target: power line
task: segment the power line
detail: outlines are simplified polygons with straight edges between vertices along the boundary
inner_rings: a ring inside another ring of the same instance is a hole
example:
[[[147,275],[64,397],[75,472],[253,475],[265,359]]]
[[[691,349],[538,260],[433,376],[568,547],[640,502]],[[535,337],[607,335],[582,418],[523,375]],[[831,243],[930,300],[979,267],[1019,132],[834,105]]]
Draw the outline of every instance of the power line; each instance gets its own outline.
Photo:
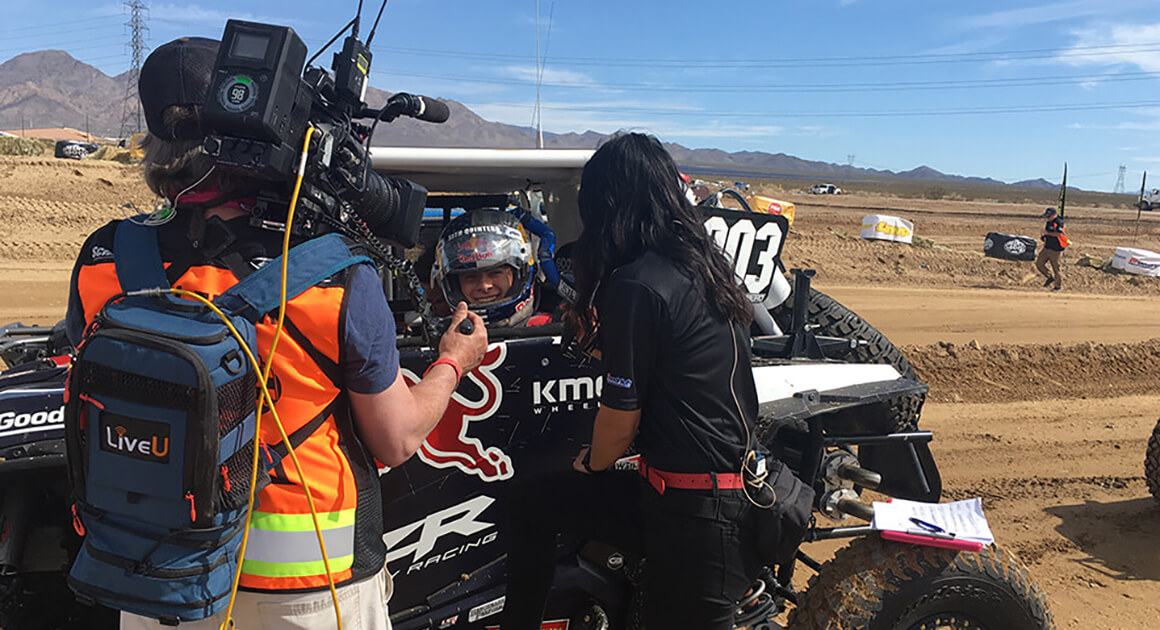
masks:
[[[53,36],[66,34],[99,30],[103,30],[108,31],[112,25],[93,25],[71,29],[59,29],[47,34],[43,34],[37,33],[33,34],[21,35],[14,37],[7,37],[4,39],[5,43],[11,43],[15,41],[28,40],[42,40],[47,39]]]
[[[554,63],[561,65],[607,65],[623,67],[737,68],[768,67],[830,67],[879,65],[915,65],[941,63],[971,63],[1052,58],[1077,58],[1152,52],[1160,51],[1160,42],[1064,48],[1053,48],[964,53],[924,54],[872,56],[724,59],[686,58],[638,58],[632,59],[601,57],[554,57]],[[427,57],[446,57],[498,61],[526,61],[523,55],[474,51],[449,51],[385,46],[379,51]]]
[[[853,118],[864,117],[871,118],[925,116],[985,115],[1124,109],[1160,106],[1160,100],[1116,103],[1066,104],[996,107],[984,107],[930,110],[900,110],[894,111],[784,112],[764,111],[754,112],[671,109],[620,107],[607,107],[543,106],[544,109],[613,114],[635,113],[662,116],[679,116],[761,118],[771,119],[784,118]],[[527,103],[487,103],[486,106],[528,107]]]
[[[925,91],[961,89],[1057,86],[1067,84],[1081,84],[1095,82],[1119,82],[1155,80],[1155,73],[1141,71],[1120,73],[1113,72],[1088,75],[1065,75],[994,79],[832,84],[827,85],[809,84],[723,84],[686,86],[660,85],[653,83],[554,82],[541,84],[547,87],[566,89],[583,89],[628,90],[645,92],[718,93],[791,92],[798,93],[806,92],[817,93],[908,91]],[[523,79],[484,79],[475,77],[373,70],[372,75],[408,77],[498,85],[526,86],[534,81]]]
[[[90,18],[78,20],[60,22],[56,22],[45,24],[11,28],[5,28],[5,34],[30,30],[38,30],[42,29],[47,31],[58,32],[59,26],[74,24],[91,24],[94,22],[102,20],[121,20],[120,16],[116,15],[112,15],[95,18]]]
[[[1126,171],[1126,165],[1119,165],[1117,179],[1113,189],[1113,194],[1123,194],[1125,191],[1125,184],[1124,180]]]
[[[107,48],[111,44],[117,42],[124,43],[123,36],[105,38],[76,40],[70,43],[66,48],[71,51],[88,50],[96,48]],[[29,51],[27,46],[8,49],[0,49],[0,54],[4,54],[17,53],[21,54],[34,51]],[[73,46],[72,43],[79,43],[84,44],[91,43],[95,45],[87,46]],[[66,47],[50,47],[48,48],[43,48],[40,50],[62,49]]]
[[[128,133],[131,128],[133,133],[141,132],[141,105],[137,93],[140,70],[143,60],[144,52],[149,48],[145,42],[145,34],[148,30],[144,17],[147,8],[141,0],[126,0],[124,5],[131,13],[130,21],[125,24],[131,28],[130,40],[128,45],[132,52],[131,62],[124,101],[119,137],[127,137],[132,134]]]

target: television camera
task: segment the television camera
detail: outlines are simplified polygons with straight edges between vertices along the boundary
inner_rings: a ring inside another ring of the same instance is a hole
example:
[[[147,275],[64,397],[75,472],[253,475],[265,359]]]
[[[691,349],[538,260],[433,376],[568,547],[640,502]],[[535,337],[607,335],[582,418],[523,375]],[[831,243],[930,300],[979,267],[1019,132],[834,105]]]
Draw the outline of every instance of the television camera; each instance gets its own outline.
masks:
[[[434,123],[446,122],[450,111],[445,103],[424,97],[400,93],[393,95],[382,109],[369,108],[364,101],[372,55],[368,47],[374,33],[373,28],[366,44],[359,41],[357,16],[334,39],[354,27],[332,64],[333,74],[306,61],[306,46],[292,28],[237,20],[227,21],[203,113],[207,134],[203,147],[219,166],[262,182],[250,222],[261,227],[290,230],[298,236],[311,237],[337,231],[368,243],[380,255],[386,252],[371,236],[411,247],[417,242],[427,191],[421,186],[404,179],[381,176],[370,168],[369,143],[377,123],[407,116]],[[285,225],[297,173],[303,176],[292,226]],[[302,157],[308,128],[313,128],[308,153]],[[372,119],[369,126],[358,119]]]

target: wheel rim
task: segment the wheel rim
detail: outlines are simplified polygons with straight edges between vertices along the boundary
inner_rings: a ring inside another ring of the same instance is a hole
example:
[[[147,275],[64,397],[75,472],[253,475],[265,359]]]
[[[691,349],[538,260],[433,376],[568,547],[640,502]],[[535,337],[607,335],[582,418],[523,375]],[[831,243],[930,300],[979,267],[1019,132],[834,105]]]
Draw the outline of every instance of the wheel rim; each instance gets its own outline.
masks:
[[[939,613],[924,618],[910,625],[908,630],[986,630],[986,626],[970,616],[959,613]]]

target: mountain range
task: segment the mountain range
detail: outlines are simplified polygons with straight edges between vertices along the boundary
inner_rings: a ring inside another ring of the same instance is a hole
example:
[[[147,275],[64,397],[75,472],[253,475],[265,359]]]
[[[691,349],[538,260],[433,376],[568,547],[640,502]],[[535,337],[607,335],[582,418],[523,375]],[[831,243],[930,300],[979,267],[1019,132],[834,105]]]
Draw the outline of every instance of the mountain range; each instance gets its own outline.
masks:
[[[120,134],[123,115],[128,108],[131,128],[136,125],[136,94],[127,94],[128,72],[112,77],[60,50],[46,50],[21,54],[0,65],[0,129],[71,127],[106,137]],[[753,151],[727,152],[716,149],[691,149],[678,144],[665,144],[680,166],[691,173],[722,177],[747,175],[815,179],[900,179],[1004,185],[996,179],[945,174],[927,166],[899,172],[806,160],[790,155]],[[452,115],[442,126],[406,119],[377,127],[372,143],[381,146],[420,146],[498,148],[530,148],[536,145],[535,129],[485,120],[460,102],[446,100]],[[544,133],[545,148],[595,148],[607,135],[588,130],[582,133]],[[369,87],[367,94],[367,105],[380,106],[391,93]],[[1013,183],[1012,187],[1054,188],[1056,184],[1040,179]]]

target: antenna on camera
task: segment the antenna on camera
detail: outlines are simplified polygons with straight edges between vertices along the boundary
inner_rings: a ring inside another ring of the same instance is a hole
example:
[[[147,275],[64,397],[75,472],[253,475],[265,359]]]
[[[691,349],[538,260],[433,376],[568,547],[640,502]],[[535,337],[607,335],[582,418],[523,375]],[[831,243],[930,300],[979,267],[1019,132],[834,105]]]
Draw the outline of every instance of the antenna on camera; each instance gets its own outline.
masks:
[[[373,24],[367,40],[366,45],[369,47],[377,29],[378,24],[386,5],[388,0],[383,0],[375,20]]]

